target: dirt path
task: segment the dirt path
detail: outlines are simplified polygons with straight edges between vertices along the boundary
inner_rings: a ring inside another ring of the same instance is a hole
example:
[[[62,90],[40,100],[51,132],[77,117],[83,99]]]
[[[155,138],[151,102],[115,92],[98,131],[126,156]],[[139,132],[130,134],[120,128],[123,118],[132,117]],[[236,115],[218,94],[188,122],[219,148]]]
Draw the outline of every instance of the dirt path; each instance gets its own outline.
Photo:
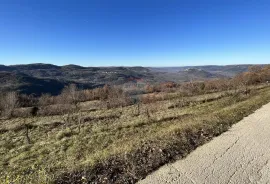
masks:
[[[214,139],[208,143],[198,148],[184,159],[168,165],[164,166],[138,183],[141,184],[156,184],[163,183],[170,184],[174,183],[181,184],[200,184],[204,183],[211,184],[224,184],[230,183],[234,184],[239,183],[251,183],[270,184],[270,103],[258,110],[253,114],[247,117],[232,127],[229,131]]]

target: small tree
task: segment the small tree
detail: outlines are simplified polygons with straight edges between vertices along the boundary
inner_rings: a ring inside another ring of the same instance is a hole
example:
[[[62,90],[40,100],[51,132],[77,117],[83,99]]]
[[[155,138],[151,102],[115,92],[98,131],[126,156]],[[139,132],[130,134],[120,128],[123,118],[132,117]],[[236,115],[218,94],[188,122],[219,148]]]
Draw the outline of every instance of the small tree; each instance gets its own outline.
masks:
[[[1,105],[3,109],[4,116],[8,117],[8,118],[12,117],[14,109],[19,106],[18,96],[17,92],[9,92],[5,94],[2,101],[1,100]]]
[[[75,107],[77,111],[80,100],[80,94],[78,89],[76,85],[74,84],[70,84],[70,85],[65,87],[62,92],[61,95],[62,99],[61,100],[63,104],[67,104],[66,103],[76,106]]]
[[[49,94],[42,94],[41,97],[39,97],[38,105],[41,106],[45,106],[53,104],[51,95]]]
[[[78,122],[79,134],[81,130],[81,111],[79,107],[80,97],[80,92],[75,84],[70,84],[69,86],[65,87],[61,94],[62,99],[62,103],[67,103],[73,105],[75,108],[67,113],[67,115],[63,115],[63,119],[65,123],[70,129],[72,131],[69,125],[73,122],[77,121]],[[77,113],[79,112],[77,119],[76,121],[75,118],[75,117],[70,114],[73,113]]]

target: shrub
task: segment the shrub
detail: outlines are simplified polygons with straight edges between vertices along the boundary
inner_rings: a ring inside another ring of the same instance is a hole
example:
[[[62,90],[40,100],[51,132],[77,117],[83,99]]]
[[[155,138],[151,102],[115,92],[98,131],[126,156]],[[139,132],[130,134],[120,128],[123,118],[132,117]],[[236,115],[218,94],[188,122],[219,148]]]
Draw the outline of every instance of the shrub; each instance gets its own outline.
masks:
[[[63,139],[65,137],[70,137],[74,134],[71,130],[67,129],[63,130],[61,130],[61,131],[57,133],[56,138],[59,140]]]
[[[10,92],[6,93],[6,94],[2,96],[0,104],[2,111],[2,115],[3,115],[9,118],[12,117],[14,109],[19,106],[18,96],[17,92]]]

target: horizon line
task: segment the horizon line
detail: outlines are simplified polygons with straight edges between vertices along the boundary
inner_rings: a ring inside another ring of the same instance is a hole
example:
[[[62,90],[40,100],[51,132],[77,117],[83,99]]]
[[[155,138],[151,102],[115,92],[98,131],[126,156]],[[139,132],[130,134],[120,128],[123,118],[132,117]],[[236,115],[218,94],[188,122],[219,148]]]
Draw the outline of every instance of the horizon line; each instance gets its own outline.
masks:
[[[153,68],[157,68],[164,67],[162,68],[177,67],[189,67],[206,66],[233,66],[240,65],[238,66],[249,65],[269,65],[267,64],[260,64],[250,63],[242,64],[244,63],[238,64],[214,64],[196,65],[182,65],[176,66],[178,65],[170,66],[166,65],[162,66],[151,66],[133,65],[111,65],[93,66],[89,66],[74,64],[70,64],[60,65],[49,63],[26,63],[24,64],[14,64],[10,65],[0,64],[0,65],[10,67],[10,66],[27,65],[39,65],[37,64],[44,65],[52,65],[61,67],[66,66],[72,65],[76,66],[85,67],[85,68],[90,67],[136,67]]]

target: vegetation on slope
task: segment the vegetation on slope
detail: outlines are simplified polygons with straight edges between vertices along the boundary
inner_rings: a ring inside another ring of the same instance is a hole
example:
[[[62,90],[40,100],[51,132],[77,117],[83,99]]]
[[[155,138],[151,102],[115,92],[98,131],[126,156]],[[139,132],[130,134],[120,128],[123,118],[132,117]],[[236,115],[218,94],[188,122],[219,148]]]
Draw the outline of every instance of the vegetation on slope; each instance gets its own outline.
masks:
[[[106,97],[84,102],[78,101],[78,92],[75,87],[66,88],[63,98],[74,110],[49,116],[38,115],[38,112],[22,117],[3,119],[0,125],[1,138],[0,145],[0,173],[1,183],[130,183],[134,183],[162,165],[169,162],[183,157],[200,145],[227,130],[230,126],[260,107],[270,101],[270,88],[266,81],[270,75],[268,68],[259,71],[254,67],[250,72],[237,76],[232,83],[222,82],[191,83],[181,86],[176,86],[176,91],[159,93],[160,98],[153,100],[149,100],[152,94],[132,103],[121,103],[125,93],[113,88],[99,89]],[[99,104],[101,108],[91,109]],[[115,103],[121,106],[108,106]],[[9,95],[9,100],[16,97]],[[131,98],[127,98],[124,102],[128,102]],[[59,104],[49,105],[50,108]],[[166,84],[171,87],[175,85]],[[236,85],[230,87],[231,83]],[[253,82],[257,85],[252,86]]]
[[[39,96],[44,93],[49,93],[52,95],[60,94],[61,90],[63,89],[63,85],[74,83],[76,83],[78,87],[86,89],[86,88],[90,89],[108,84],[111,85],[121,85],[131,83],[138,83],[142,82],[151,84],[169,81],[178,82],[187,82],[197,80],[204,81],[208,79],[232,77],[241,72],[246,71],[250,65],[213,66],[180,67],[162,68],[129,67],[84,67],[76,65],[56,66],[57,65],[37,63],[36,64],[20,65],[12,65],[10,66],[0,65],[0,81],[4,74],[6,79],[10,82],[9,83],[5,82],[0,84],[0,91],[12,91],[16,90],[21,93],[28,94],[32,94],[36,96]],[[14,76],[25,78],[24,82],[15,79]],[[47,87],[51,85],[54,87]]]

